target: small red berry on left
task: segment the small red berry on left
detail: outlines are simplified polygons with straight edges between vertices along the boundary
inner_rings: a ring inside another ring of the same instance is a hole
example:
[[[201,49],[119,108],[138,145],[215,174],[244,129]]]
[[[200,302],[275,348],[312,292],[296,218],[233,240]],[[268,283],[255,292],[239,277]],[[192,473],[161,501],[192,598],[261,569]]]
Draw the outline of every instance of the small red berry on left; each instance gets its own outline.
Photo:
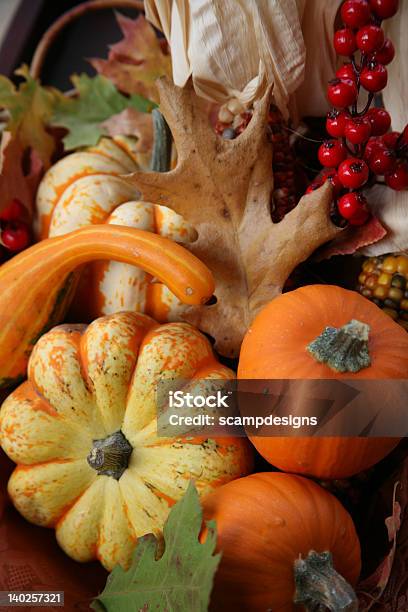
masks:
[[[28,247],[31,241],[31,234],[28,222],[28,215],[27,210],[23,203],[17,199],[13,199],[10,203],[0,214],[0,244],[11,253],[16,253],[23,250]]]

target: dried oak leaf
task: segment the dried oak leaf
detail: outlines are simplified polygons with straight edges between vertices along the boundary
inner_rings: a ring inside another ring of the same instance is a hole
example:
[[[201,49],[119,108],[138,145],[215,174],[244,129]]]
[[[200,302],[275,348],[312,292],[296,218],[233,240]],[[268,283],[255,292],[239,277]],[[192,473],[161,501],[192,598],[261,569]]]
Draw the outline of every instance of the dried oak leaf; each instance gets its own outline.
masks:
[[[51,165],[51,159],[56,147],[56,141],[47,129],[57,98],[61,95],[54,89],[42,86],[39,82],[30,76],[27,66],[23,66],[14,73],[24,79],[17,89],[12,82],[4,76],[0,75],[0,107],[7,109],[10,115],[6,128],[14,135],[18,134],[21,145],[24,149],[29,148],[37,152],[46,169]]]
[[[43,169],[42,163],[35,152],[31,151],[29,157],[29,162],[28,175],[23,171],[24,149],[18,136],[14,136],[9,132],[3,132],[0,151],[0,211],[7,207],[13,199],[18,199],[26,208],[31,214],[34,203],[35,192]]]
[[[331,187],[328,182],[319,189],[302,198],[297,207],[276,224],[271,221],[270,200],[273,187],[272,146],[267,134],[267,116],[271,95],[270,89],[255,106],[254,114],[246,130],[235,140],[225,140],[216,135],[209,122],[207,105],[194,94],[191,82],[182,90],[163,77],[158,82],[160,97],[160,108],[170,126],[177,150],[178,160],[176,168],[168,173],[134,173],[127,179],[142,192],[144,199],[169,206],[195,226],[198,232],[198,240],[189,247],[212,271],[216,280],[216,304],[189,309],[184,318],[215,338],[217,351],[226,356],[236,356],[247,328],[258,311],[269,301],[280,294],[285,281],[295,267],[310,256],[316,248],[333,238],[341,231],[330,222],[329,212],[332,196]]]
[[[89,60],[93,67],[101,74],[108,78],[117,86],[120,91],[130,94],[140,94],[154,101],[159,100],[155,82],[160,77],[166,75],[171,76],[171,60],[170,55],[164,53],[163,48],[153,28],[141,14],[135,21],[117,13],[117,21],[124,35],[123,40],[111,46],[107,60],[101,59],[93,59]]]

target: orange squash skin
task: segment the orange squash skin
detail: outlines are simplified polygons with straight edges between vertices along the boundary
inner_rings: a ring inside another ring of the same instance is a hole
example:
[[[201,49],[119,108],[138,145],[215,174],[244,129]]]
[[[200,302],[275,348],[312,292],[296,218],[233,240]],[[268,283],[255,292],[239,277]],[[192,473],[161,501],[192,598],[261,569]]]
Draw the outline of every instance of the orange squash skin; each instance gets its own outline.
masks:
[[[266,306],[254,320],[243,341],[238,370],[238,379],[330,379],[403,379],[408,377],[408,334],[375,305],[356,293],[338,287],[314,285],[301,288],[283,295]],[[252,437],[251,440],[262,456],[272,464],[285,471],[306,474],[321,478],[345,478],[369,468],[387,455],[400,441],[395,438],[328,438]],[[356,373],[339,373],[316,361],[305,348],[320,334],[326,326],[340,327],[353,319],[357,319],[370,325],[369,348],[372,364]]]
[[[201,304],[208,300],[214,289],[214,281],[208,268],[196,257],[182,247],[165,238],[152,233],[120,226],[96,225],[88,226],[66,235],[45,240],[24,251],[0,267],[0,388],[11,386],[25,377],[28,358],[39,336],[62,320],[72,299],[78,278],[75,272],[81,265],[90,261],[109,259],[137,265],[166,284],[180,300],[188,304]]]
[[[304,609],[293,604],[295,588],[293,570],[293,564],[300,554],[304,559],[310,550],[332,553],[334,568],[354,587],[361,571],[360,546],[351,517],[336,498],[315,483],[303,477],[275,472],[271,473],[257,473],[224,485],[203,499],[204,516],[206,520],[215,519],[217,526],[217,547],[223,554],[216,577],[212,600],[212,610],[226,612],[264,612],[268,610],[283,612],[291,612]]]

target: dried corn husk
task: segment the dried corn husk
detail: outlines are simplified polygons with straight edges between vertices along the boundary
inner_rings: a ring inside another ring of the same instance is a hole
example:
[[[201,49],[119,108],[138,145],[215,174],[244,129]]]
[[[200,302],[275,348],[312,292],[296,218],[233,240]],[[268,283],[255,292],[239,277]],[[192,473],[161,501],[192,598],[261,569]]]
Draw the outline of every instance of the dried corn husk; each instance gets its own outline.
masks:
[[[300,14],[303,37],[306,50],[306,58],[303,81],[292,97],[290,104],[291,118],[296,119],[307,116],[323,116],[329,110],[329,106],[326,95],[328,81],[333,78],[339,61],[333,47],[333,35],[335,30],[336,19],[342,0],[304,0],[298,2]]]
[[[290,109],[293,120],[305,115],[320,115],[325,113],[328,107],[325,94],[327,81],[333,76],[336,66],[336,57],[332,47],[332,39],[336,16],[341,0],[228,0],[145,0],[146,16],[157,27],[163,31],[171,47],[174,83],[183,87],[191,76],[197,94],[215,103],[224,104],[231,100],[237,100],[247,107],[262,96],[268,84],[273,83],[275,101],[286,118]]]
[[[401,2],[399,12],[395,17],[384,22],[385,33],[394,43],[396,50],[396,56],[392,63],[387,67],[389,75],[388,84],[383,93],[384,104],[392,117],[392,129],[402,131],[408,122],[408,38],[407,34],[408,14],[408,1]],[[408,251],[408,191],[396,192],[387,187],[381,186],[376,186],[367,192],[367,196],[374,213],[388,230],[387,236],[376,244],[365,248],[362,252],[367,255],[378,255],[391,252]]]
[[[267,0],[168,0],[145,0],[146,16],[157,27],[163,31],[171,46],[174,83],[182,88],[191,76],[197,94],[209,100],[222,104],[236,98],[245,108],[264,95],[268,83],[274,82],[274,94],[277,104],[286,112],[289,97],[302,82],[305,62],[305,50],[301,28],[298,4],[303,5],[304,0],[277,0],[272,2]]]

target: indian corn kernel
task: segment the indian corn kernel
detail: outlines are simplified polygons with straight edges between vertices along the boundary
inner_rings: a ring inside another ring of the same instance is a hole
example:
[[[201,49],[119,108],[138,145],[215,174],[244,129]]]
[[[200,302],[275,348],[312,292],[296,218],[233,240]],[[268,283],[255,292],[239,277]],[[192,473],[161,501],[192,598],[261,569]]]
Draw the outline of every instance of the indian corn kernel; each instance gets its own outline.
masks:
[[[369,299],[379,306],[382,310],[408,331],[408,256],[401,254],[394,254],[385,256],[369,258],[364,263],[358,279],[358,291],[365,297]]]

